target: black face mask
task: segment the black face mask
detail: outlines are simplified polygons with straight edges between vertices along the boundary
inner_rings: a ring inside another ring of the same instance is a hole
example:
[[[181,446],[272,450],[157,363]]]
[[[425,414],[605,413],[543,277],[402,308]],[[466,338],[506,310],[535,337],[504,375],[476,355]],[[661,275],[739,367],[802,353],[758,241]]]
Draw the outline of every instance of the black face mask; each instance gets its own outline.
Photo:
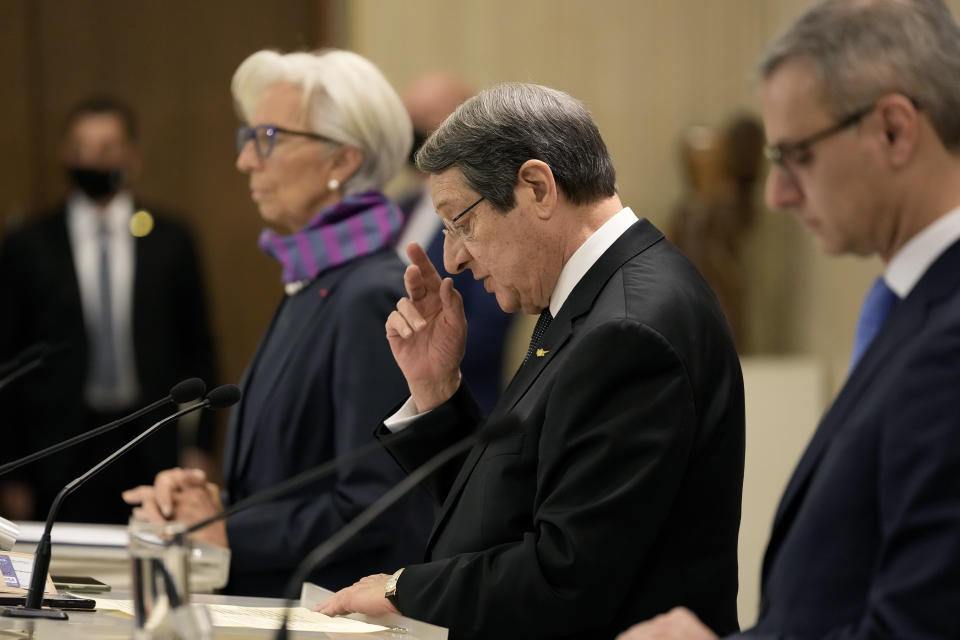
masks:
[[[123,169],[101,169],[75,166],[67,168],[67,172],[72,183],[85,194],[92,199],[99,199],[112,196],[118,192],[123,185],[124,173]]]

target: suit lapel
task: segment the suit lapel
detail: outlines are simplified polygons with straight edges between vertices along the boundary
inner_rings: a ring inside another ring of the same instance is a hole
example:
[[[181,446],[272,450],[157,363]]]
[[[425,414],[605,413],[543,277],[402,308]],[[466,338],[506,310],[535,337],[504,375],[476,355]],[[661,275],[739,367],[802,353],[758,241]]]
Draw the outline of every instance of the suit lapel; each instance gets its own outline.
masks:
[[[70,299],[63,301],[71,308],[76,309],[81,325],[85,326],[81,296],[73,249],[71,244],[67,220],[66,207],[56,214],[55,226],[56,232],[53,237],[54,243],[51,247],[50,256],[60,262],[54,266],[53,272],[66,274],[67,281],[65,289],[65,295],[69,295]]]
[[[938,300],[955,290],[960,282],[960,241],[952,246],[934,263],[908,296],[891,314],[844,385],[836,399],[822,419],[812,439],[800,460],[783,494],[774,519],[774,523],[763,565],[762,575],[765,580],[777,550],[802,502],[814,474],[834,438],[848,422],[851,412],[858,408],[863,397],[876,377],[890,361],[906,339],[920,332],[927,319],[929,308]]]
[[[284,372],[295,355],[299,353],[301,337],[306,330],[320,322],[317,317],[323,310],[330,298],[336,294],[336,285],[351,268],[346,266],[323,274],[296,295],[309,295],[314,302],[311,309],[289,335],[283,336],[284,353],[276,370],[269,373],[272,377],[269,382],[261,380],[261,384],[269,384],[269,391],[265,397],[279,397],[273,392],[284,376]],[[243,415],[237,418],[243,420],[243,425],[236,424],[233,428],[240,428],[240,441],[237,447],[233,474],[242,475],[259,431],[256,426],[260,421],[260,416],[266,409],[265,405],[254,407],[245,405]],[[251,364],[246,375],[249,379],[256,378],[257,374],[256,368],[268,337],[271,333],[283,307],[288,301],[284,300],[276,312]],[[317,292],[322,288],[327,289],[330,293],[321,297]]]
[[[133,239],[132,257],[134,274],[132,286],[130,290],[131,300],[131,326],[134,351],[134,367],[139,376],[148,370],[149,363],[140,360],[144,356],[143,349],[135,348],[141,338],[150,335],[151,320],[146,311],[144,296],[149,290],[148,284],[153,278],[148,276],[151,265],[162,264],[155,252],[159,250],[155,243],[156,237],[151,234],[140,237],[136,235]],[[139,211],[141,206],[135,202],[133,211]],[[144,380],[140,377],[141,391]]]
[[[647,220],[641,219],[627,230],[592,266],[573,290],[541,339],[543,356],[533,355],[521,366],[508,385],[488,419],[490,423],[509,414],[572,336],[574,321],[591,310],[597,297],[610,278],[623,264],[662,239],[663,235]],[[465,460],[448,494],[429,539],[426,551],[428,557],[453,507],[486,448],[485,443],[473,447]]]
[[[231,411],[228,424],[223,474],[226,486],[230,487],[237,472],[238,463],[237,456],[240,449],[238,434],[246,402],[245,398],[241,398],[241,403],[235,410]],[[279,313],[281,307],[279,305],[273,314],[266,330],[260,339],[250,362],[244,371],[239,385],[242,390],[246,390],[256,364],[266,343],[266,337],[270,335]]]
[[[507,414],[523,396],[573,333],[574,322],[580,317],[590,312],[596,299],[611,277],[628,261],[663,239],[663,235],[647,220],[641,219],[627,230],[591,267],[572,291],[540,341],[545,352],[543,356],[532,355],[511,380],[493,413],[501,416]]]
[[[542,338],[541,343],[548,351],[544,357],[538,358],[534,356],[522,364],[486,422],[493,422],[508,414],[522,396],[524,391],[533,383],[569,336],[569,332],[555,347],[551,336],[555,335],[554,326],[555,320]],[[472,473],[487,447],[487,443],[479,443],[471,449],[446,497],[439,516],[437,517],[427,545],[426,552],[428,557],[438,534]]]

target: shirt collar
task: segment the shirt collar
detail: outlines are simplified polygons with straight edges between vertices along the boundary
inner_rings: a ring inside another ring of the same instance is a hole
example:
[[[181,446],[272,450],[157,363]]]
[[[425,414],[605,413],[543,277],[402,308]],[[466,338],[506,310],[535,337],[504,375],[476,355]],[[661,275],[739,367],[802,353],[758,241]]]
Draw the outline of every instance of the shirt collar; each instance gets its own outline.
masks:
[[[957,207],[939,218],[905,243],[889,262],[884,273],[884,278],[889,287],[902,299],[906,298],[916,284],[935,260],[950,246],[960,238],[960,207]]]
[[[603,254],[629,227],[638,222],[638,218],[629,207],[625,207],[609,219],[599,228],[578,248],[564,265],[550,299],[549,308],[552,316],[556,317],[571,292],[593,265]]]
[[[134,206],[132,194],[128,191],[124,190],[119,192],[108,202],[106,206],[102,207],[81,192],[75,191],[70,194],[67,205],[68,214],[72,225],[81,227],[85,230],[95,231],[101,219],[105,221],[111,234],[124,231],[129,225],[129,220],[133,213]]]

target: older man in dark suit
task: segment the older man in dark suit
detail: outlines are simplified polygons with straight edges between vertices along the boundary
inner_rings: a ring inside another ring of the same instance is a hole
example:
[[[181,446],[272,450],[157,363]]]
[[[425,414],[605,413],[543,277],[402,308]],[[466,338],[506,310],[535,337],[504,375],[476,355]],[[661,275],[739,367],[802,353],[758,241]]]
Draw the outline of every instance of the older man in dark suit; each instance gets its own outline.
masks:
[[[585,107],[565,93],[537,85],[506,84],[482,92],[464,104],[432,135],[418,155],[418,166],[429,174],[433,202],[447,229],[444,262],[449,273],[470,270],[496,298],[502,310],[541,314],[525,361],[494,409],[491,421],[509,415],[520,419],[520,430],[488,445],[481,445],[431,479],[429,489],[443,507],[428,546],[426,561],[386,575],[369,576],[320,606],[325,613],[394,611],[449,627],[453,638],[609,638],[639,615],[659,613],[683,602],[721,632],[736,630],[737,539],[743,466],[744,428],[742,377],[730,335],[717,301],[694,267],[650,224],[622,205],[616,192],[614,170],[604,142]],[[387,448],[410,471],[439,449],[478,428],[480,412],[461,384],[460,368],[466,332],[461,300],[450,279],[442,280],[418,245],[408,246],[412,263],[405,275],[407,293],[387,322],[387,335],[412,397],[381,431],[409,429],[413,434]]]
[[[808,10],[771,45],[761,63],[764,119],[773,168],[766,187],[769,205],[794,212],[824,251],[832,254],[879,255],[886,268],[866,297],[857,330],[849,378],[823,419],[791,478],[778,509],[763,565],[760,617],[746,638],[953,639],[960,637],[960,382],[960,82],[960,27],[940,0],[869,1],[830,0]],[[623,638],[714,638],[689,611],[679,610],[631,629]]]

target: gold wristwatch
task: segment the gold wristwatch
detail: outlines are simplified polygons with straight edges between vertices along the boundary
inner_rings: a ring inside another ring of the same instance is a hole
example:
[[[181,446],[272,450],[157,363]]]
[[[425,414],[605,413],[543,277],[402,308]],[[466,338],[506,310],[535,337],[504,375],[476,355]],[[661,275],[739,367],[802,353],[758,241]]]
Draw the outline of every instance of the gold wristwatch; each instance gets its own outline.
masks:
[[[397,596],[397,583],[400,576],[404,570],[404,567],[394,572],[386,584],[384,596],[387,599],[399,610],[399,604]]]

